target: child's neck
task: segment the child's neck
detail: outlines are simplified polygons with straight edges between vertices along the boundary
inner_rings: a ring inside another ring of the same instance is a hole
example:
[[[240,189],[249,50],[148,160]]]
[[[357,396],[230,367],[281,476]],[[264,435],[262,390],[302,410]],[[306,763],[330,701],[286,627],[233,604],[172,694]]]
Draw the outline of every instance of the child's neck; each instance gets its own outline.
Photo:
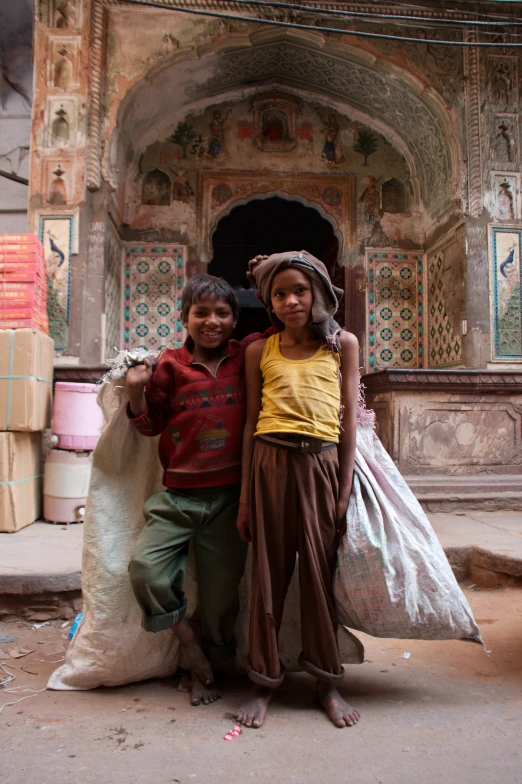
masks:
[[[213,362],[220,359],[226,352],[226,343],[225,343],[214,349],[208,349],[193,342],[193,355],[196,360],[205,363]]]
[[[319,344],[320,340],[316,332],[308,326],[294,328],[285,326],[280,335],[280,342],[286,345],[291,345],[296,346],[300,345]]]
[[[316,354],[320,346],[321,341],[317,334],[308,327],[293,329],[286,327],[280,334],[280,338],[279,349],[282,356],[287,359],[294,360],[302,360],[311,358]]]

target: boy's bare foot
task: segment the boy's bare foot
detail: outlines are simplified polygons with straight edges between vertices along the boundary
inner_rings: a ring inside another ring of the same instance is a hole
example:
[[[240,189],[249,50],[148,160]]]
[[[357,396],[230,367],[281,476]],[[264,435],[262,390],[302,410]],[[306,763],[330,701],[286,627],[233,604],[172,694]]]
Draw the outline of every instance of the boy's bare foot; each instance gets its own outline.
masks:
[[[335,726],[341,728],[355,725],[360,717],[359,712],[344,700],[333,685],[327,681],[318,681],[316,694],[317,699],[324,709]]]
[[[234,714],[235,718],[242,724],[247,727],[251,727],[258,728],[262,726],[267,710],[268,706],[272,699],[273,695],[273,690],[268,688],[260,687],[256,687],[247,702],[240,707]]]
[[[205,686],[209,686],[213,681],[213,675],[211,667],[199,643],[198,643],[192,628],[186,619],[183,619],[171,627],[178,638],[183,649],[184,656],[193,677],[195,674]]]
[[[202,703],[206,705],[215,701],[221,697],[220,691],[213,685],[208,686],[203,683],[195,672],[191,672],[192,683],[191,690],[191,704],[196,707]]]

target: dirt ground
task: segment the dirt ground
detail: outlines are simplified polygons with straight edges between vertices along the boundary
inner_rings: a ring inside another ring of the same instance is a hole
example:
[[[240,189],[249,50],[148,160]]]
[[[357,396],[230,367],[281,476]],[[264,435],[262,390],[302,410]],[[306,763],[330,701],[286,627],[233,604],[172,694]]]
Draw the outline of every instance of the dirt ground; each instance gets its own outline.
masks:
[[[313,680],[304,674],[289,675],[260,730],[247,730],[227,743],[223,737],[236,723],[228,715],[251,690],[247,680],[236,679],[223,683],[223,698],[212,706],[190,707],[187,694],[178,690],[179,678],[87,692],[46,692],[46,679],[65,654],[68,628],[57,621],[37,629],[23,621],[1,623],[0,638],[0,682],[11,672],[16,678],[0,691],[0,778],[3,784],[65,784],[72,780],[84,784],[199,784],[260,782],[314,784],[436,784],[518,784],[522,782],[522,588],[489,591],[465,590],[483,634],[490,655],[471,643],[379,640],[363,635],[367,661],[361,666],[348,667],[342,693],[358,707],[363,717],[355,728],[334,729],[314,702]],[[32,652],[14,659],[10,654],[27,650]]]

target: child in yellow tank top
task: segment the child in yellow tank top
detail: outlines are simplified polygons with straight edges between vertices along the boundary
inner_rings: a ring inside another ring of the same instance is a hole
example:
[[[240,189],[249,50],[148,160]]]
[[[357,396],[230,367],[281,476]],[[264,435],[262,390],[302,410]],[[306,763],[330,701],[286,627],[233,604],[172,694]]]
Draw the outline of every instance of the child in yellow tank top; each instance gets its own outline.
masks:
[[[344,532],[354,468],[359,370],[358,342],[354,335],[341,330],[333,319],[342,292],[332,286],[325,265],[306,251],[255,257],[250,263],[251,277],[279,333],[250,346],[246,351],[247,417],[243,445],[243,479],[237,527],[243,540],[252,542],[252,602],[251,606],[248,675],[257,686],[249,701],[234,714],[247,727],[261,727],[274,692],[285,676],[278,652],[278,637],[287,589],[299,554],[302,650],[299,665],[317,679],[317,698],[336,727],[355,725],[360,713],[342,699],[335,686],[343,677],[337,642],[337,620],[332,585],[337,546]]]

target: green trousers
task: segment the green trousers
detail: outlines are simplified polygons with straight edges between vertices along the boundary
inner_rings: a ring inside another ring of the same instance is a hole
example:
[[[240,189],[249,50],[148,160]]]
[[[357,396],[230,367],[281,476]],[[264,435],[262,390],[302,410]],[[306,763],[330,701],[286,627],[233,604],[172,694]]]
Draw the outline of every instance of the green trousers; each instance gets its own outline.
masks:
[[[157,632],[167,629],[184,617],[186,609],[184,590],[189,543],[193,542],[198,586],[198,608],[201,625],[203,650],[213,663],[223,662],[235,655],[234,628],[239,608],[238,587],[244,571],[247,546],[240,538],[235,525],[237,515],[240,487],[234,486],[225,488],[193,489],[185,491],[168,489],[154,494],[144,505],[144,514],[147,522],[136,543],[129,566],[130,578],[135,596],[143,611],[143,626],[147,631]]]

